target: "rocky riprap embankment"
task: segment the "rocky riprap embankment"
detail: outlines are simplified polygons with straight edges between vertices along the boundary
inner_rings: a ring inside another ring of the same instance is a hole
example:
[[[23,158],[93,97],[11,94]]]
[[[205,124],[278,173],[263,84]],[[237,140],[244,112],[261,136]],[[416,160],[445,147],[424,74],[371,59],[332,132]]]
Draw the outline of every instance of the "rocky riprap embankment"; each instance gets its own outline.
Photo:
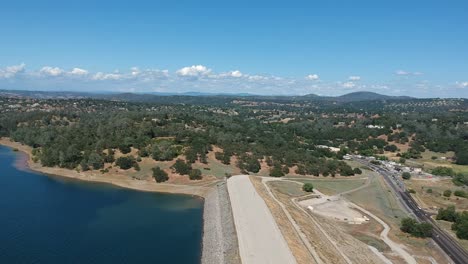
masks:
[[[222,264],[220,263],[236,264],[241,263],[240,259],[236,232],[232,214],[229,196],[227,189],[226,182],[224,181],[217,184],[218,185],[205,196],[204,209],[204,220],[202,260],[202,264]]]

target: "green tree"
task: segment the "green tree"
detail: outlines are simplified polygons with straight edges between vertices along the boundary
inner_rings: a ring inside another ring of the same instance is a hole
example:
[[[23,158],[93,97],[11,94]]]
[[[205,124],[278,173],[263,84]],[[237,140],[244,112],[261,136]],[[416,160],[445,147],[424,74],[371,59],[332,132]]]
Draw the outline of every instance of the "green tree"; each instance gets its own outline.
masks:
[[[304,190],[302,191],[309,192],[313,192],[314,187],[313,184],[309,183],[305,183],[302,188]]]
[[[420,223],[416,225],[415,229],[412,234],[413,235],[417,237],[425,238],[426,237],[430,237],[432,236],[433,226],[429,223]]]
[[[189,148],[185,151],[185,155],[187,162],[192,164],[195,163],[195,162],[198,158],[197,152],[192,148],[191,147]]]
[[[443,192],[443,196],[448,197],[450,197],[452,195],[452,191],[450,190],[446,190]]]
[[[158,183],[167,181],[169,178],[167,173],[158,166],[152,169],[154,178]]]
[[[104,161],[101,155],[98,154],[94,152],[89,155],[87,164],[88,166],[93,168],[94,170],[98,170],[103,168],[104,166]]]
[[[388,145],[384,147],[384,150],[387,151],[394,152],[398,150],[397,146],[393,144],[389,145]]]
[[[411,174],[408,172],[403,172],[402,174],[402,178],[405,180],[409,180],[411,178]]]
[[[406,233],[410,233],[414,232],[415,226],[417,223],[418,222],[414,219],[410,218],[403,218],[401,221],[401,228],[400,226],[401,231],[405,232]]]
[[[463,220],[463,221],[457,224],[456,230],[456,234],[459,239],[461,239],[468,240],[468,220]]]
[[[280,177],[284,176],[284,173],[283,172],[280,164],[276,164],[273,168],[270,169],[270,176],[275,177]]]
[[[455,155],[456,163],[456,164],[463,165],[468,165],[468,149],[464,149],[457,151]]]
[[[116,161],[116,165],[120,167],[121,169],[126,170],[127,170],[133,167],[136,162],[134,158],[131,156],[121,156],[123,157],[119,157]]]
[[[436,217],[437,220],[443,220],[451,222],[455,222],[457,220],[458,216],[458,214],[455,209],[455,206],[448,206],[446,209],[442,208],[440,208]]]
[[[186,162],[181,159],[177,159],[175,163],[171,167],[175,172],[181,175],[188,175],[191,169],[191,165],[186,163]]]
[[[419,223],[415,220],[411,218],[403,218],[401,221],[401,225],[400,230],[413,236],[424,238],[425,237],[429,237],[432,235],[433,227],[430,223]]]

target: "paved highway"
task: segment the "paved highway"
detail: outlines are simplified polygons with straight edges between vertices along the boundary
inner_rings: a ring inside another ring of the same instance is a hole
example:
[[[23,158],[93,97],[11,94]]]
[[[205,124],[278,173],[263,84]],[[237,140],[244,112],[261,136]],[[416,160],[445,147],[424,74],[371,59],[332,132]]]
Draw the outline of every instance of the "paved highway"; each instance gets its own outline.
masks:
[[[458,244],[459,243],[443,230],[439,228],[435,221],[423,210],[405,189],[404,184],[399,183],[399,180],[388,170],[379,166],[372,164],[366,160],[355,158],[355,160],[367,166],[382,175],[385,180],[397,196],[397,197],[407,210],[411,213],[421,222],[426,222],[432,224],[433,230],[432,238],[456,264],[464,264],[468,263],[468,252]]]

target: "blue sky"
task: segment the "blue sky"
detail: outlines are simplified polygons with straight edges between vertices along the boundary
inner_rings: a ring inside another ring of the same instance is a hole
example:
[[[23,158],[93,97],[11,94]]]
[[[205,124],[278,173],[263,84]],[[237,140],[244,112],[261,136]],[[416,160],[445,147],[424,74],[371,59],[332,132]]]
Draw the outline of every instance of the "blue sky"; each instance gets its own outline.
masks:
[[[462,1],[244,1],[40,1],[16,1],[3,2],[0,11],[0,89],[67,90],[93,91],[174,92],[196,91],[203,92],[246,92],[260,94],[308,94],[337,95],[360,90],[367,90],[388,94],[424,97],[468,97],[468,2]]]

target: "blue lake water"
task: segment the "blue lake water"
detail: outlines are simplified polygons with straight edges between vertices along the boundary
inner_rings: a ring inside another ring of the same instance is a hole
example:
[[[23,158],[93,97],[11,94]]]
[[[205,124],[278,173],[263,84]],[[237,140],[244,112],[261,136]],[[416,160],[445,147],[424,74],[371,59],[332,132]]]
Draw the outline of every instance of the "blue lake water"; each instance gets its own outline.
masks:
[[[20,154],[0,145],[0,263],[112,263],[199,263],[201,251],[203,202],[199,199],[188,196],[140,192],[114,187],[110,185],[82,182],[55,177],[51,177],[19,169],[14,165]]]

